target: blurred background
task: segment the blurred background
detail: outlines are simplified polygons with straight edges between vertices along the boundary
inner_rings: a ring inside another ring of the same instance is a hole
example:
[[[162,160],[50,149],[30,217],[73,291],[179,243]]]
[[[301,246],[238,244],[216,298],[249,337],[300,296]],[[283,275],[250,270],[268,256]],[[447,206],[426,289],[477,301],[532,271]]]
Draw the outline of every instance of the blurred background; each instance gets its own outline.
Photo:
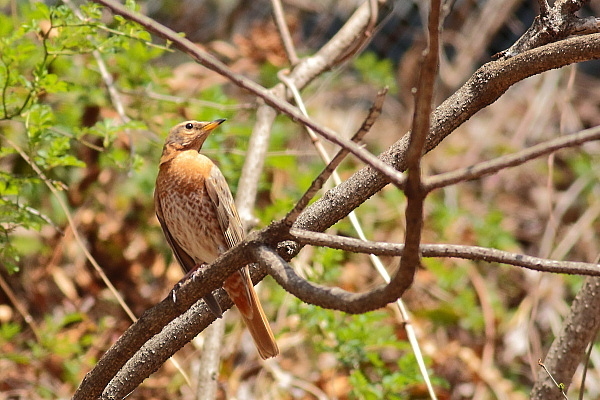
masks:
[[[256,99],[139,28],[88,2],[0,1],[0,393],[0,399],[69,398],[85,375],[131,323],[92,265],[94,259],[137,316],[167,296],[182,274],[154,217],[153,191],[163,139],[170,127],[186,119],[229,119],[205,143],[205,154],[217,161],[235,193],[255,119]],[[542,274],[510,266],[453,259],[424,259],[413,286],[405,297],[439,399],[526,399],[538,371],[537,360],[543,358],[584,278]],[[282,354],[271,363],[261,364],[236,310],[228,311],[219,382],[219,399],[420,399],[428,396],[396,309],[391,307],[355,317],[301,303],[267,277],[258,289]],[[427,200],[423,242],[477,245],[559,260],[594,262],[600,253],[600,143],[589,143],[494,175],[434,192]],[[359,128],[379,88],[390,87],[382,115],[364,141],[376,155],[404,136],[411,122],[413,97],[424,42],[423,25],[428,3],[419,1],[392,1],[380,10],[376,33],[367,49],[315,80],[302,92],[311,118],[348,137]],[[424,173],[437,174],[508,154],[549,139],[600,124],[600,66],[597,60],[550,71],[515,84],[502,98],[473,117],[424,158]],[[290,67],[274,23],[270,1],[184,1],[137,1],[141,12],[178,31],[240,73],[268,88],[278,83],[277,71]],[[538,11],[534,2],[516,0],[446,1],[436,105],[441,103],[497,52],[507,49],[528,28]],[[255,209],[258,228],[284,216],[324,166],[303,129],[285,117],[276,118]],[[336,33],[362,1],[283,1],[285,17],[300,57],[312,55]],[[292,263],[309,280],[363,292],[382,282],[366,256],[307,246]],[[169,362],[128,397],[136,399],[194,398],[203,335],[174,356],[194,380],[189,386]],[[397,242],[404,240],[404,195],[389,186],[358,208],[357,214],[369,239]],[[585,386],[587,399],[600,395],[599,355],[595,348]],[[345,179],[363,165],[350,157],[338,171]],[[356,236],[346,219],[328,232]],[[580,15],[600,15],[600,5],[592,2]],[[384,264],[392,272],[399,260],[387,257]]]

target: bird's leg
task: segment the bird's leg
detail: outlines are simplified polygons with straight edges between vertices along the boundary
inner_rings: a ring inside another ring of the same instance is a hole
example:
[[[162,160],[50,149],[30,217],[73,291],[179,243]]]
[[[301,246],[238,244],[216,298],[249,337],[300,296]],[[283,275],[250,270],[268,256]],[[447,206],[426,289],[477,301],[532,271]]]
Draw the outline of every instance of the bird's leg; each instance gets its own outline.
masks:
[[[189,279],[195,280],[198,272],[203,267],[205,267],[209,264],[203,263],[196,265],[183,276],[179,281],[173,288],[171,292],[171,296],[174,303],[176,302],[176,291],[180,289],[183,284]],[[203,298],[209,310],[214,314],[216,318],[222,318],[222,311],[220,306],[218,302],[212,293],[210,293]]]

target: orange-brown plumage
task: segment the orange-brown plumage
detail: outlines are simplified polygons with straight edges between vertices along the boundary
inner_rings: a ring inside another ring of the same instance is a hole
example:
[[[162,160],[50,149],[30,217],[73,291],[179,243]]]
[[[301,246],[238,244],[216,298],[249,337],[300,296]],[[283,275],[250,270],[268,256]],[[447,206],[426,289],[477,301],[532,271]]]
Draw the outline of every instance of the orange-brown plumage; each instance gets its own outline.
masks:
[[[170,131],[165,143],[161,157],[154,198],[157,217],[169,244],[183,269],[188,272],[202,264],[212,262],[221,254],[238,243],[243,239],[243,228],[228,186],[221,172],[213,162],[199,152],[208,134],[225,120],[217,120],[210,122],[187,121],[177,125]],[[279,352],[272,333],[250,279],[248,267],[246,266],[226,279],[223,286],[238,308],[255,342],[260,355],[264,359],[276,356]],[[208,306],[216,316],[221,317],[221,309],[212,294],[204,298]]]

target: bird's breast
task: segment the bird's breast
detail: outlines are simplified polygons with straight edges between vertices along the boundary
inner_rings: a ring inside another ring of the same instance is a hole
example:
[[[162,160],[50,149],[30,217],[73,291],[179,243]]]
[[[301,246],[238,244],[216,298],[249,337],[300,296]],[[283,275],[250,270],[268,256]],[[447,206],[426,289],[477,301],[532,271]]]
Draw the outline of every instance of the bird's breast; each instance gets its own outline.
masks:
[[[206,191],[205,182],[206,178],[210,176],[211,170],[216,167],[208,158],[194,151],[186,151],[165,163],[161,164],[157,179],[156,188],[165,223],[174,240],[198,263],[210,263],[226,250],[224,237],[219,226],[215,208]]]

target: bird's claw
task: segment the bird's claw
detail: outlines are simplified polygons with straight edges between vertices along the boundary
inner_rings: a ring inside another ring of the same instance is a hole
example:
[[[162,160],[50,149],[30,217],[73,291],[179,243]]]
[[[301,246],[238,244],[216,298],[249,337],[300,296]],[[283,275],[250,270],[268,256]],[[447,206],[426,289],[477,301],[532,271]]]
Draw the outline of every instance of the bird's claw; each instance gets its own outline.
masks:
[[[174,286],[171,292],[171,297],[174,303],[176,303],[177,299],[176,295],[176,291],[178,291],[188,279],[193,279],[191,280],[195,281],[197,276],[200,269],[203,265],[207,265],[205,263],[201,263],[196,265],[181,278]]]

